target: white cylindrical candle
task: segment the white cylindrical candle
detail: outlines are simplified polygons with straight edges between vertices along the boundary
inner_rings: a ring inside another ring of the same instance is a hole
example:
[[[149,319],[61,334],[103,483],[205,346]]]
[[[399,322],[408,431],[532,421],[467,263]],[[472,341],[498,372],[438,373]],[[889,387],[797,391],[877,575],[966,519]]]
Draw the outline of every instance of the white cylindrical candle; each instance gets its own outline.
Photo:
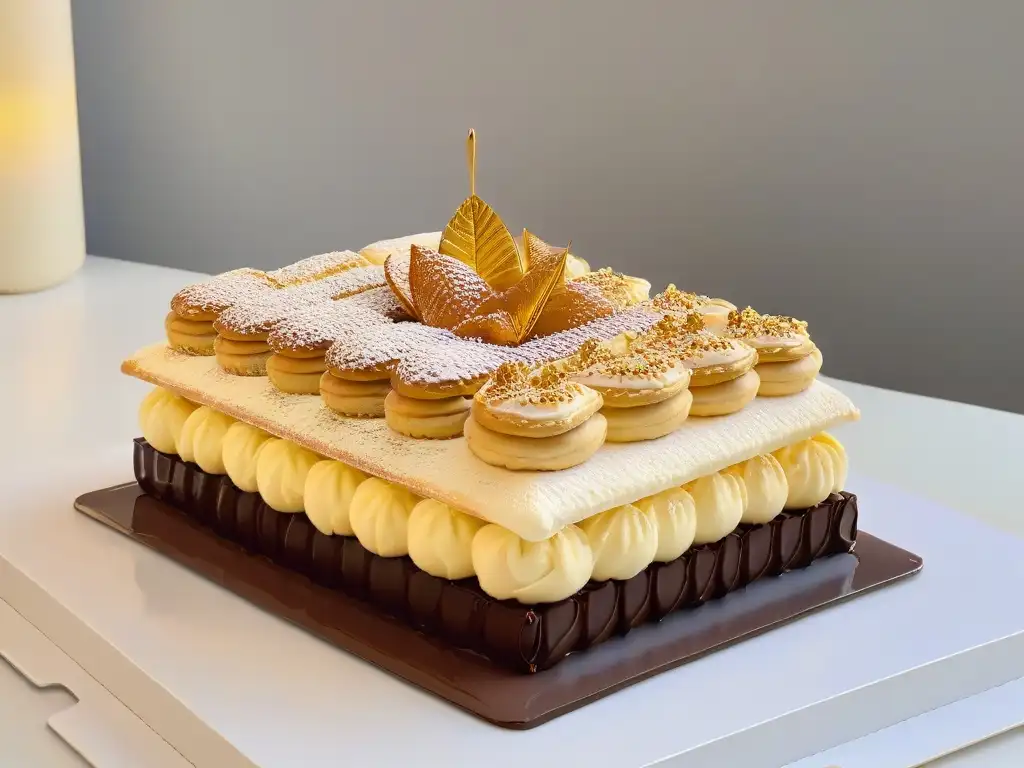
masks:
[[[65,280],[83,263],[85,252],[84,224],[70,0],[0,0],[0,293],[18,293],[42,289]]]

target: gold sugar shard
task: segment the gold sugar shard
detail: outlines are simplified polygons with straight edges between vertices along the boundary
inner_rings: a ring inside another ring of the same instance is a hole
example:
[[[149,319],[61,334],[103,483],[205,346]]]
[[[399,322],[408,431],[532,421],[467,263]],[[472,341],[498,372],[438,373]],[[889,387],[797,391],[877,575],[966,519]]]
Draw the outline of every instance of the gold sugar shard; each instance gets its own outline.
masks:
[[[460,206],[443,231],[439,249],[440,253],[458,260],[474,271],[494,290],[501,291],[513,286],[525,273],[520,253],[514,239],[501,219],[491,207],[476,195],[471,195]]]

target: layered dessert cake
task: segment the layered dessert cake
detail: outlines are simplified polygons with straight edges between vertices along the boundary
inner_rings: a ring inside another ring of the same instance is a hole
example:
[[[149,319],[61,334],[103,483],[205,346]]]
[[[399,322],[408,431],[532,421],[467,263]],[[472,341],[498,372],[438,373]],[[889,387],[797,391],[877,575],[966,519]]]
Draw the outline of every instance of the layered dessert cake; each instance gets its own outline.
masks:
[[[374,243],[360,250],[321,254],[272,271],[237,269],[187,287],[170,299],[165,342],[143,349],[124,362],[122,371],[156,385],[139,407],[142,436],[135,443],[135,475],[142,489],[216,534],[449,644],[525,673],[543,670],[620,634],[856,546],[857,498],[846,490],[847,456],[829,430],[859,415],[847,397],[816,379],[823,359],[805,322],[668,286],[656,293],[645,279],[591,266],[566,247],[551,246],[526,229],[516,238],[473,188],[443,230]]]

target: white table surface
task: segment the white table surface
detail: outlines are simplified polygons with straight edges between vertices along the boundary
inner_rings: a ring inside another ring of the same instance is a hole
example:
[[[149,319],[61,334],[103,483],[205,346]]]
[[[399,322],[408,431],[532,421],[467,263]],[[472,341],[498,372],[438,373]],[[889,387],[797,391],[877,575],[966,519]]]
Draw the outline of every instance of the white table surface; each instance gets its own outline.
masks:
[[[90,562],[78,563],[74,536],[53,537],[58,546],[47,549],[40,540],[39,521],[23,514],[43,487],[86,490],[130,478],[130,441],[137,434],[136,405],[148,387],[117,373],[120,360],[133,350],[160,338],[169,295],[197,276],[180,271],[90,257],[80,275],[51,291],[29,296],[0,297],[0,336],[5,352],[0,397],[6,406],[4,439],[0,440],[0,464],[6,499],[0,502],[0,553],[38,549],[38,557],[103,571],[103,575],[133,586],[150,578],[165,578],[169,567],[150,553],[138,557],[138,546],[73,515],[68,507],[66,526],[81,526],[82,542],[88,537]],[[1024,442],[1024,417],[833,380],[862,407],[863,421],[843,427],[840,434],[857,472],[953,508],[1013,534],[1024,535],[1024,520],[1011,500]],[[156,593],[169,604],[141,605],[141,613],[159,630],[173,634],[182,618],[196,613],[175,611],[174,600],[189,595],[201,603],[208,590],[198,577],[176,572],[173,578],[182,589],[128,590],[129,599],[142,602]],[[205,669],[203,649],[181,649],[191,667],[187,673],[218,681],[219,670]],[[245,646],[233,649],[240,667],[261,663],[264,650]],[[101,666],[110,649],[84,640],[80,652]],[[238,705],[229,686],[210,694],[227,712]],[[237,600],[230,608],[242,621],[255,610]],[[183,719],[175,724],[184,738],[196,724]],[[71,621],[73,617],[54,609],[48,621]],[[103,595],[68,594],[76,600],[103,601]],[[308,701],[281,701],[281,707],[316,706]],[[270,633],[279,639],[294,631],[281,626]],[[205,631],[204,638],[216,645],[217,631]],[[0,763],[12,746],[0,744]],[[303,733],[289,733],[288,740],[303,739]],[[381,675],[367,667],[362,674]],[[124,680],[129,688],[140,681]],[[175,734],[162,734],[173,743]]]

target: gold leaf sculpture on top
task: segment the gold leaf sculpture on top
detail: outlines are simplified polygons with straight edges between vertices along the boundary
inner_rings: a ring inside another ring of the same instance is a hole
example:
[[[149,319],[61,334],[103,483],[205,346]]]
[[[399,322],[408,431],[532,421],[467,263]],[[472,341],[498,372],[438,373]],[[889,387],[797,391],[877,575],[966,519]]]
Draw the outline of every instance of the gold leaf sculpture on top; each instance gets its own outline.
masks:
[[[443,231],[439,249],[440,253],[456,259],[470,267],[496,290],[502,290],[515,284],[526,271],[515,241],[500,218],[492,208],[480,198],[473,195],[465,200]]]
[[[532,262],[529,269],[520,280],[505,291],[485,301],[478,306],[475,314],[485,320],[484,327],[489,329],[488,337],[496,334],[502,338],[513,339],[516,344],[521,343],[527,339],[552,295],[563,292],[565,287],[565,270],[568,248],[556,251],[545,244],[545,248]]]
[[[471,193],[444,228],[437,251],[413,245],[408,257],[390,256],[385,264],[385,278],[399,301],[412,316],[427,325],[449,329],[457,335],[503,345],[517,345],[536,336],[574,327],[614,312],[617,307],[592,286],[565,280],[570,249],[553,247],[525,229],[520,240],[513,237],[497,213],[475,193],[476,136],[472,129],[466,141]]]
[[[515,240],[497,213],[485,202],[475,194],[476,142],[475,130],[470,130],[467,140],[467,158],[470,186],[470,195],[460,206],[443,230],[438,251],[442,254],[457,259],[471,268],[495,290],[501,291],[511,287],[525,274],[527,267]]]

